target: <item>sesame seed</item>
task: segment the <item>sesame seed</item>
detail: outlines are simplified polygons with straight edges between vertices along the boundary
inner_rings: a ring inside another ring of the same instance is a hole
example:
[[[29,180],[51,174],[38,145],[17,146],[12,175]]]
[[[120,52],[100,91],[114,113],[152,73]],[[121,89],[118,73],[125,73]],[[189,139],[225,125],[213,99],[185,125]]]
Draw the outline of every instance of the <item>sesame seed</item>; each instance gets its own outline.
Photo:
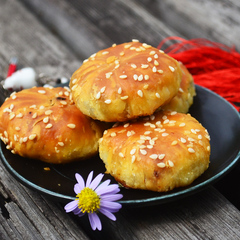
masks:
[[[71,123],[66,125],[68,126],[67,127],[71,128],[72,129],[76,128],[76,125]]]
[[[64,146],[64,143],[62,142],[58,142],[59,147],[60,146]]]
[[[198,135],[198,139],[202,139],[202,135]]]
[[[158,93],[157,93],[154,95],[158,98],[160,98],[160,94]]]
[[[154,66],[152,69],[153,72],[157,72],[157,68]]]
[[[38,93],[43,94],[47,93],[46,92],[45,90],[38,90]]]
[[[72,84],[74,85],[77,81],[76,77],[75,79],[72,80]]]
[[[41,110],[43,110],[45,108],[42,104],[39,108]]]
[[[173,167],[174,165],[174,163],[170,160],[168,160],[167,163],[169,167]]]
[[[169,68],[173,73],[175,70],[175,68],[171,66],[169,66]]]
[[[141,45],[146,48],[150,48],[151,46],[151,45],[144,43]]]
[[[132,42],[138,42],[140,41],[136,39],[132,39]]]
[[[164,120],[163,124],[166,124],[170,122],[170,121],[171,120],[167,119],[165,120]]]
[[[127,77],[127,75],[120,75],[119,78],[124,79],[128,78]]]
[[[17,98],[17,96],[15,94],[10,97],[13,99],[13,100]]]
[[[15,127],[16,132],[17,131],[20,131],[20,127]]]
[[[61,101],[59,102],[63,105],[67,105],[67,102],[65,101]]]
[[[135,47],[130,47],[130,50],[135,50],[137,48]]]
[[[180,89],[178,91],[182,93],[184,92],[182,88],[178,88]]]
[[[144,75],[144,79],[147,80],[149,80],[149,75]]]
[[[49,129],[50,127],[51,129],[53,125],[50,123],[48,124],[47,124],[45,128]]]
[[[7,131],[4,131],[4,134],[6,138],[8,138],[8,134]]]
[[[164,71],[160,69],[156,71],[159,73],[162,74],[163,72]]]
[[[186,143],[188,141],[186,139],[181,137],[180,140],[182,143]]]
[[[156,60],[154,60],[154,65],[157,66],[159,65],[159,62]]]
[[[122,92],[122,88],[120,86],[118,89],[118,94],[121,94]]]
[[[131,155],[134,155],[136,153],[136,149],[132,149],[130,152]]]
[[[24,137],[23,139],[22,137],[22,142],[27,142],[28,138],[29,137]]]
[[[11,112],[9,116],[9,120],[11,120],[15,117],[15,113]]]
[[[112,100],[108,99],[104,101],[106,104],[110,104],[112,102],[110,101]]]
[[[135,69],[138,67],[134,64],[131,64],[131,67]]]
[[[13,110],[14,106],[12,103],[9,108],[11,109],[9,110]]]
[[[188,151],[191,153],[195,153],[195,150],[192,148],[188,148]]]
[[[111,47],[116,47],[116,43],[115,43],[111,45],[113,46]]]
[[[152,60],[151,56],[150,58],[149,56],[147,59],[148,62],[151,62]]]
[[[101,95],[101,92],[98,92],[95,97],[97,100],[100,99]]]
[[[33,140],[38,136],[36,134],[32,134],[29,136],[29,140]]]
[[[162,133],[162,136],[165,137],[169,135],[168,133]]]
[[[175,140],[170,144],[173,146],[177,145],[178,142]]]
[[[140,97],[143,97],[143,92],[140,90],[138,90],[137,93]]]
[[[128,45],[124,45],[125,50],[126,49],[131,47],[131,44],[126,44]]]
[[[102,55],[105,55],[109,53],[108,51],[104,51],[103,53],[102,51]]]
[[[148,54],[153,55],[157,52],[153,51],[152,51]]]
[[[145,130],[144,135],[148,135],[152,133],[152,131],[146,131]]]
[[[54,111],[50,110],[46,110],[48,111],[45,111],[45,115],[49,115]]]
[[[154,160],[158,158],[158,155],[157,154],[153,154],[149,156],[150,158]]]
[[[131,124],[127,123],[122,126],[125,128],[129,127],[129,125]]]
[[[65,96],[69,96],[71,94],[67,91],[65,91],[64,94]]]
[[[142,81],[143,79],[143,75],[142,74],[138,76],[138,81]]]
[[[148,150],[149,149],[152,149],[153,147],[153,145],[147,145]]]
[[[124,56],[126,54],[124,52],[120,52],[120,56]]]
[[[191,129],[191,131],[192,133],[197,134],[197,132],[193,129]]]
[[[144,90],[148,89],[149,85],[147,84],[146,83],[143,87],[143,89],[146,89]]]
[[[132,163],[136,160],[136,156],[134,154],[132,157]]]
[[[133,77],[134,80],[138,80],[138,75],[136,74],[134,74]]]
[[[179,127],[183,127],[187,124],[184,123],[181,123],[180,122]]]
[[[156,60],[158,58],[158,54],[155,54],[154,57]]]
[[[207,146],[206,150],[207,148],[207,151],[210,151],[210,146]]]
[[[140,149],[140,153],[143,155],[146,155],[147,153],[147,151],[143,149]]]
[[[113,72],[109,72],[105,74],[106,78],[109,79],[111,77],[112,73]]]
[[[37,117],[37,112],[35,112],[32,117],[33,119]]]
[[[159,154],[158,157],[161,161],[165,156],[165,154]]]
[[[100,92],[103,93],[105,92],[106,88],[106,86],[105,86],[101,88]]]
[[[119,152],[119,156],[122,157],[124,157],[124,154],[121,152]]]
[[[49,117],[45,117],[43,120],[44,123],[48,123],[49,119]]]
[[[77,87],[77,85],[73,85],[71,89],[73,92]]]
[[[122,96],[121,99],[121,100],[125,100],[129,98],[128,97],[126,94],[126,96]]]
[[[143,68],[144,69],[149,67],[149,65],[147,64],[141,64],[141,68]]]
[[[130,131],[129,132],[128,130],[127,135],[129,138],[132,134],[132,132]]]
[[[161,162],[156,165],[161,168],[165,168],[166,164],[165,166],[165,163]]]
[[[112,132],[110,135],[111,137],[115,137],[116,136],[116,132]]]

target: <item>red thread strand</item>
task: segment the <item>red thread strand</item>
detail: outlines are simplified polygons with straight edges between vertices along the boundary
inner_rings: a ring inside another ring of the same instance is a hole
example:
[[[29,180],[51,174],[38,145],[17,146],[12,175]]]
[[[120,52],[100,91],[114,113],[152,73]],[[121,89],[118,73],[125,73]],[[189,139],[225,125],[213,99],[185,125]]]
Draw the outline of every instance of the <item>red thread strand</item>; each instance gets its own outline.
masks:
[[[215,92],[227,100],[240,112],[240,54],[234,49],[220,43],[213,42],[209,40],[200,38],[196,39],[188,40],[178,37],[173,36],[165,39],[159,44],[158,49],[163,49],[165,52],[185,65],[193,76],[194,82]],[[164,45],[168,44],[168,45],[164,50]]]

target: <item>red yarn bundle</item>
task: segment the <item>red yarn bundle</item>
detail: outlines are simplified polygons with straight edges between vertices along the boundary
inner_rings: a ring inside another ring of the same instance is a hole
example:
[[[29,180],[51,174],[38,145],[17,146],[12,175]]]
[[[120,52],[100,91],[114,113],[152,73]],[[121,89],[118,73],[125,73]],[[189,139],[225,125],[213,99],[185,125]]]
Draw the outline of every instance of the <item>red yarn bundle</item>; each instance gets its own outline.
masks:
[[[164,50],[167,54],[180,61],[185,65],[193,76],[195,83],[211,90],[223,97],[227,100],[240,112],[240,54],[232,48],[230,48],[225,45],[218,43],[213,42],[206,39],[197,39],[187,40],[177,37],[170,37],[165,39],[159,44],[158,49],[163,49],[163,45],[168,41],[174,40],[175,42]]]

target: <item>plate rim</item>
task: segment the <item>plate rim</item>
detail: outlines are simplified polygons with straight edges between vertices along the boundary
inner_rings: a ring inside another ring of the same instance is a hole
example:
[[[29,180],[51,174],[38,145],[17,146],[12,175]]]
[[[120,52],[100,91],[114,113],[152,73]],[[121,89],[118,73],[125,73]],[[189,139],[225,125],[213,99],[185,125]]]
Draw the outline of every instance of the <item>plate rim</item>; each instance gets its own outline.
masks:
[[[153,197],[141,199],[131,200],[119,200],[118,202],[122,204],[122,205],[135,206],[150,204],[151,202],[151,205],[173,201],[196,193],[204,189],[204,187],[211,185],[224,176],[235,166],[240,159],[240,148],[238,152],[231,162],[226,167],[216,174],[208,179],[195,185],[179,191],[171,193],[171,191],[164,195]],[[3,163],[6,168],[11,174],[14,178],[21,182],[23,185],[41,193],[55,200],[60,201],[65,201],[63,202],[74,200],[77,198],[75,197],[60,193],[58,193],[40,186],[28,180],[16,171],[9,163],[5,157],[2,150],[2,144],[0,144],[0,156]],[[240,115],[238,111],[234,107],[234,106],[225,99],[216,93],[204,87],[195,84],[196,88],[198,88],[208,92],[214,95],[224,101],[238,116],[240,121]]]

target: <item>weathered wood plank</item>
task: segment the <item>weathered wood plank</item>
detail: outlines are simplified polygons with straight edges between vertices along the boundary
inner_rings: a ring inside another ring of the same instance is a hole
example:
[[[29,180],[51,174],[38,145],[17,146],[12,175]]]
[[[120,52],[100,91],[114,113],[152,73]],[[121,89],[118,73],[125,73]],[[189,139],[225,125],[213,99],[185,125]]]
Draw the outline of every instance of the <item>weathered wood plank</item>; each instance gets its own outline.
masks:
[[[210,0],[212,1],[204,0],[195,1],[189,0],[165,0],[161,1],[147,0],[140,0],[141,3],[158,19],[166,23],[166,24],[180,33],[188,39],[197,38],[201,38],[201,37],[228,45],[230,47],[235,46],[238,51],[240,51],[240,45],[239,41],[240,37],[240,5],[238,0]]]
[[[44,21],[45,24],[51,28],[54,28],[61,38],[65,39],[67,44],[71,44],[68,39],[76,39],[77,32],[81,35],[81,39],[85,38],[85,40],[75,41],[75,45],[72,45],[75,51],[82,55],[82,48],[85,48],[84,42],[92,39],[92,37],[99,41],[102,35],[95,34],[99,31],[107,36],[108,40],[104,37],[104,42],[96,48],[89,49],[86,47],[87,52],[84,57],[85,58],[89,57],[92,53],[104,48],[111,46],[114,43],[120,43],[130,41],[133,39],[138,39],[143,42],[157,46],[162,39],[168,36],[175,35],[180,35],[179,33],[156,18],[135,1],[123,0],[105,0],[103,5],[102,1],[94,0],[89,1],[79,0],[66,1],[62,0],[51,0],[50,2],[45,0],[36,0],[32,1],[26,0],[20,0],[23,2],[34,12],[38,13],[40,18]],[[72,27],[66,32],[56,21],[64,23]],[[60,20],[58,14],[60,12],[66,12],[69,14],[62,14]],[[88,21],[80,26],[75,23],[84,21]],[[89,31],[82,34],[86,26],[89,27]],[[51,9],[51,11],[46,11],[47,7]],[[55,4],[55,7],[51,7],[51,4]]]
[[[87,218],[76,218],[64,212],[63,207],[60,203],[56,203],[21,185],[0,165],[1,196],[0,235],[3,239],[22,239],[30,239],[36,234],[36,239],[125,239],[231,239],[238,239],[240,235],[240,212],[213,188],[209,189],[198,194],[174,203],[137,209],[129,209],[124,207],[117,215],[117,221],[113,222],[103,217],[103,232],[91,232]],[[19,56],[22,65],[30,65],[39,71],[43,71],[48,74],[70,75],[81,62],[84,57],[88,57],[93,49],[91,46],[95,45],[95,49],[106,47],[113,42],[120,42],[137,38],[155,46],[162,38],[175,31],[167,30],[159,33],[159,29],[166,29],[156,17],[152,17],[150,13],[142,7],[140,7],[133,1],[122,0],[118,1],[108,1],[110,7],[106,11],[107,17],[96,9],[101,8],[100,2],[95,1],[95,8],[91,8],[91,1],[81,2],[88,11],[77,15],[80,7],[77,2],[66,2],[58,0],[48,1],[52,4],[57,4],[57,12],[52,8],[48,16],[50,18],[52,14],[62,13],[62,21],[68,21],[69,33],[74,31],[79,25],[69,24],[77,21],[79,15],[85,16],[79,22],[90,24],[91,27],[77,44],[82,48],[83,41],[91,40],[87,49],[76,54],[71,50],[78,47],[67,47],[68,40],[60,35],[54,35],[46,26],[39,23],[35,16],[24,8],[19,1],[10,0],[0,0],[0,28],[0,70],[6,73],[7,63],[11,56]],[[64,25],[59,18],[52,26],[56,25],[59,32]],[[114,16],[114,12],[111,7],[118,9],[118,16]],[[120,35],[126,25],[127,29],[124,36]],[[98,40],[94,39],[98,32],[102,32]],[[133,21],[138,25],[128,25]],[[5,24],[11,20],[10,27]],[[43,0],[41,6],[48,2]],[[114,28],[114,24],[119,22],[118,26]],[[71,10],[74,5],[79,6]],[[84,230],[88,233],[89,237],[85,234]],[[81,34],[86,33],[82,29]],[[42,9],[38,9],[40,14]],[[153,34],[157,38],[152,38]],[[34,3],[41,1],[35,0]],[[54,21],[50,19],[45,21]]]

